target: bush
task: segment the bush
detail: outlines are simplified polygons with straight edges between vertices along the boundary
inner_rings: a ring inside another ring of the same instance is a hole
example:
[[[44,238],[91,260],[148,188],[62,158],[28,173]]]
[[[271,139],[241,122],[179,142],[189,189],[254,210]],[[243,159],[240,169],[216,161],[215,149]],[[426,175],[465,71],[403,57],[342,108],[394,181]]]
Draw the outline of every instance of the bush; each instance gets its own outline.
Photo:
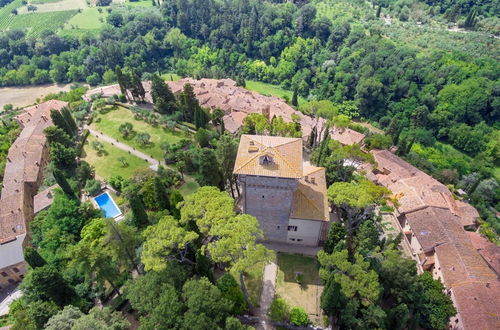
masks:
[[[280,298],[275,298],[277,299],[274,299],[270,307],[269,312],[269,316],[273,321],[282,322],[288,322],[290,315],[290,308],[284,299]]]
[[[230,273],[225,273],[222,277],[218,279],[216,285],[220,290],[225,298],[233,303],[233,307],[231,312],[236,315],[243,313],[246,308],[246,303],[244,294],[241,289],[238,283]]]
[[[308,315],[303,308],[297,307],[295,307],[291,310],[290,315],[290,322],[295,325],[300,326],[307,326],[310,322]]]
[[[101,183],[99,180],[91,179],[92,180],[88,180],[85,186],[85,190],[91,195],[93,196],[98,194],[100,192],[101,188]]]

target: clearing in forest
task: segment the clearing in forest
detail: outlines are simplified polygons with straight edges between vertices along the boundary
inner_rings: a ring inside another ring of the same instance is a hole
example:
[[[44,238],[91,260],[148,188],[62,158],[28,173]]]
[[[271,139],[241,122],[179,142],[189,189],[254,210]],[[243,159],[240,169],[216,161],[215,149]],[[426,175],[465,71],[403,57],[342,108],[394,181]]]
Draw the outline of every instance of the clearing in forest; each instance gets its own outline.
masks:
[[[36,6],[37,10],[33,13],[55,12],[60,11],[75,10],[87,8],[87,4],[85,0],[70,0],[48,1],[42,1],[44,2],[39,1],[36,3],[31,2],[31,4]],[[30,13],[28,10],[28,5],[21,7],[17,9],[19,15]]]

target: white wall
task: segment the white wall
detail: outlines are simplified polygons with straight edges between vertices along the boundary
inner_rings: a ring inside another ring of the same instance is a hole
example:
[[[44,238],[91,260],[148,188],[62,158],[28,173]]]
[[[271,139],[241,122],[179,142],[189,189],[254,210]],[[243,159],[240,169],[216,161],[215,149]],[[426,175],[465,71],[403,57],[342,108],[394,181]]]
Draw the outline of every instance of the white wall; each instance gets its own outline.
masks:
[[[16,240],[0,245],[0,269],[16,264],[20,262],[24,261],[24,258],[22,245],[25,238],[26,234],[17,236]]]
[[[287,240],[288,243],[304,245],[313,246],[317,246],[322,224],[323,224],[323,221],[308,220],[302,219],[289,219],[289,226],[297,226],[297,231],[288,231],[288,235]],[[299,238],[303,241],[298,241]],[[295,238],[295,241],[291,240]]]

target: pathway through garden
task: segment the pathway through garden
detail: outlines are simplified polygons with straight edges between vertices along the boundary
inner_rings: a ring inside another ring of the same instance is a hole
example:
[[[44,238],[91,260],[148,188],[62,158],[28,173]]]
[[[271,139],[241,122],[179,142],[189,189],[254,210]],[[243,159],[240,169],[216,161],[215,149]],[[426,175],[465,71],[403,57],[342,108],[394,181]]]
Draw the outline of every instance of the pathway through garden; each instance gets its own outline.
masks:
[[[266,265],[264,269],[263,282],[263,286],[261,295],[260,300],[260,306],[258,311],[259,323],[257,326],[257,330],[263,330],[274,329],[267,314],[275,295],[275,285],[277,273],[277,266],[274,260]]]

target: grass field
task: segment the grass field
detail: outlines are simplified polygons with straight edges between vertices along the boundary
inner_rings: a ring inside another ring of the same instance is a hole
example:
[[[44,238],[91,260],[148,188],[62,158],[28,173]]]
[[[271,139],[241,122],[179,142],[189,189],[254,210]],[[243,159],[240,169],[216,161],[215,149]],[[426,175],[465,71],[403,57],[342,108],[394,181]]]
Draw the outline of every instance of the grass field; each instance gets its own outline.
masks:
[[[126,4],[127,6],[136,7],[152,7],[152,0],[144,0],[132,1],[128,0]]]
[[[323,289],[323,286],[319,275],[317,263],[314,258],[283,253],[278,253],[277,258],[277,264],[278,268],[276,290],[276,295],[287,301],[291,308],[296,307],[302,307],[308,314],[312,322],[317,325],[321,325],[322,321],[321,309],[319,305],[321,293]],[[303,278],[301,285],[297,280],[297,274],[302,274]]]
[[[57,12],[60,11],[75,10],[87,8],[87,4],[85,0],[60,0],[55,2],[53,1],[46,1],[42,3],[37,4],[36,7],[37,9],[35,13]],[[29,13],[26,5],[18,8],[18,14],[25,14]]]
[[[104,150],[108,154],[99,156],[95,150],[91,147],[91,143],[97,140],[94,136],[90,135],[84,148],[82,159],[86,161],[90,164],[95,167],[96,175],[104,179],[108,180],[112,177],[119,175],[125,178],[130,178],[137,169],[149,168],[149,163],[133,155],[128,154],[127,152],[117,148],[106,142],[100,141],[104,146]],[[128,166],[123,167],[122,163],[118,160],[121,156],[127,158]]]
[[[136,120],[133,115],[129,110],[119,106],[117,110],[113,110],[103,115],[99,115],[100,120],[99,122],[95,121],[92,125],[93,128],[121,142],[131,146],[159,160],[163,159],[164,152],[160,147],[163,142],[167,142],[172,144],[177,142],[186,137],[185,137],[184,133],[167,131],[160,127],[155,127],[142,121]],[[147,146],[140,145],[133,137],[126,139],[122,136],[118,130],[119,126],[127,121],[132,124],[135,132],[146,132],[151,135],[151,143]]]
[[[181,186],[179,190],[180,192],[184,197],[193,193],[200,187],[198,183],[191,178],[189,178],[185,176],[186,183],[182,186]]]
[[[89,32],[100,30],[106,23],[106,17],[108,16],[108,12],[103,9],[100,13],[97,8],[87,8],[83,10],[79,13],[74,16],[69,20],[65,26],[65,30],[76,30],[82,32],[91,31]],[[66,33],[67,31],[62,32]]]
[[[249,90],[255,91],[263,95],[270,96],[274,96],[282,98],[287,98],[291,100],[293,95],[293,91],[288,90],[284,89],[279,86],[266,83],[252,80],[246,80],[246,88]],[[299,96],[299,105],[307,102],[305,98]]]

